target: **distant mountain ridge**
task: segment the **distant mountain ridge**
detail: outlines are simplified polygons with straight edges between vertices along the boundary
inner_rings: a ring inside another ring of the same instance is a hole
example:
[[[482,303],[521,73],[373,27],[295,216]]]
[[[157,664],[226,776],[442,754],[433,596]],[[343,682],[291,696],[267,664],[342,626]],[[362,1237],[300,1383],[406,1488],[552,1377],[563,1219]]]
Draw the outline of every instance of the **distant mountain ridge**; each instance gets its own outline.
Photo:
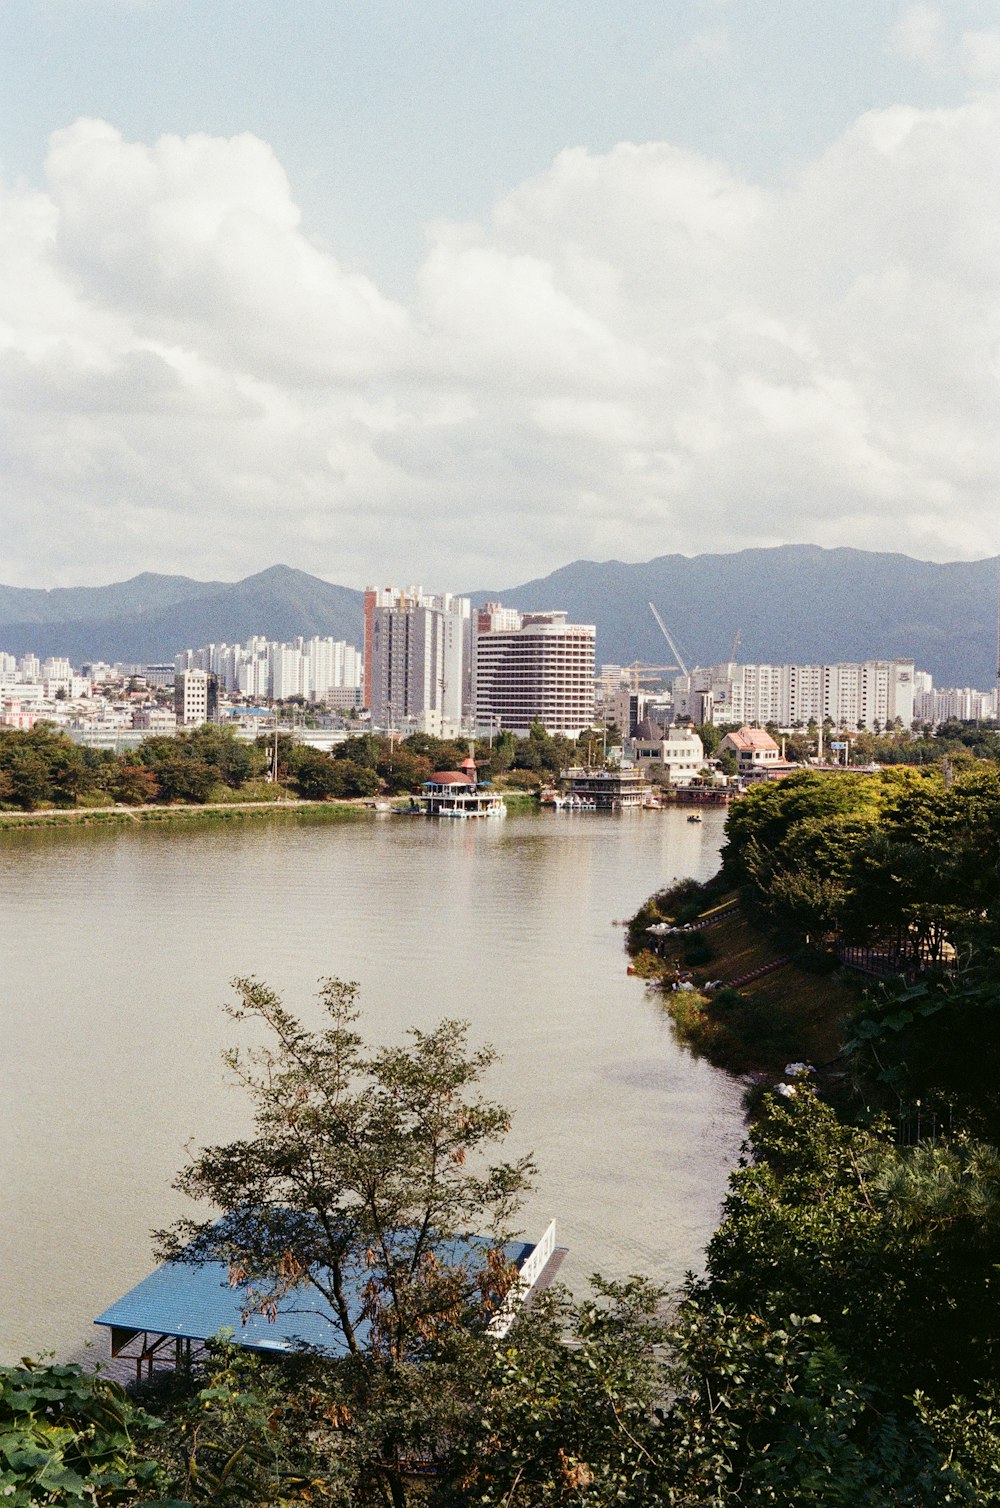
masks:
[[[565,608],[572,620],[598,624],[597,660],[626,664],[635,659],[663,665],[674,660],[647,606],[654,602],[689,665],[729,661],[736,632],[741,633],[737,659],[745,663],[816,663],[913,656],[919,668],[931,671],[936,685],[992,687],[997,677],[998,558],[936,565],[896,553],[790,545],[692,557],[667,555],[639,564],[577,561],[543,577],[497,593],[477,592],[476,603],[495,597],[521,609]]]
[[[476,604],[493,598],[523,610],[566,609],[572,620],[596,623],[598,661],[667,663],[674,660],[648,608],[656,604],[689,665],[729,660],[736,631],[741,635],[736,658],[745,662],[815,662],[910,656],[941,685],[993,686],[996,677],[998,559],[936,564],[897,554],[792,545],[692,557],[667,555],[642,563],[576,561],[534,581],[471,594]],[[106,587],[41,590],[0,586],[0,651],[66,655],[76,663],[93,659],[145,663],[171,659],[179,650],[209,642],[241,642],[254,633],[281,640],[320,633],[362,644],[363,593],[279,564],[241,581],[230,583],[148,573]]]
[[[56,589],[50,592],[0,586],[0,648],[14,654],[66,655],[75,663],[96,660],[148,663],[171,660],[180,650],[210,642],[241,643],[254,633],[280,640],[319,634],[360,643],[363,608],[363,593],[326,582],[307,573],[279,564],[236,583],[200,582],[187,578],[146,573],[126,582],[97,588]]]

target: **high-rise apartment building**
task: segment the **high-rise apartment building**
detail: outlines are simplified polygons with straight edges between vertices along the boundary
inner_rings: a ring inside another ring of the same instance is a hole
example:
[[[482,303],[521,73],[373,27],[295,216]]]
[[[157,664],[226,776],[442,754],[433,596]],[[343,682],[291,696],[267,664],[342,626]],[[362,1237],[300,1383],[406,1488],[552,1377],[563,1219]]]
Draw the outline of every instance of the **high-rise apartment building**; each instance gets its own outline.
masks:
[[[176,675],[174,685],[176,722],[178,726],[197,726],[215,719],[218,705],[217,684],[216,677],[209,672],[198,669],[183,670]]]
[[[547,731],[575,738],[594,721],[595,626],[566,623],[566,612],[519,614],[492,602],[478,613],[473,645],[472,692],[476,722],[525,736],[533,723],[540,723]]]
[[[302,695],[308,702],[344,707],[357,705],[361,678],[361,656],[354,646],[330,637],[297,638],[288,644],[271,641],[262,636],[252,636],[242,645],[210,644],[194,650],[184,650],[175,660],[176,674],[195,668],[213,674],[224,691],[263,700],[282,700]]]
[[[702,722],[762,725],[771,722],[784,727],[831,721],[836,727],[884,727],[897,721],[908,729],[914,715],[915,662],[901,659],[829,664],[740,665],[730,664],[698,669],[673,681],[675,715]]]
[[[420,731],[447,736],[459,732],[470,706],[471,607],[469,599],[446,594],[436,596],[424,594],[418,586],[404,590],[369,588],[365,594],[365,635],[364,666],[366,699],[375,725],[392,726],[411,719]]]

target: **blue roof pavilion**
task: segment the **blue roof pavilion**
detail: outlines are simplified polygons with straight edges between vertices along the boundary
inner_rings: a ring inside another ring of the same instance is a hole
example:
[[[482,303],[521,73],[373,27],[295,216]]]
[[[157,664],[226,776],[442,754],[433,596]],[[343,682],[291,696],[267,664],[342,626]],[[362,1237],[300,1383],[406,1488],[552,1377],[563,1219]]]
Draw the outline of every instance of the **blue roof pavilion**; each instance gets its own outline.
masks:
[[[346,1354],[346,1344],[323,1296],[309,1284],[295,1289],[279,1305],[275,1319],[253,1313],[244,1321],[243,1313],[248,1301],[248,1284],[231,1284],[225,1261],[196,1262],[179,1259],[165,1262],[95,1319],[94,1323],[109,1330],[112,1356],[135,1360],[138,1379],[144,1360],[151,1376],[154,1359],[179,1363],[192,1355],[192,1346],[227,1333],[236,1345],[271,1355],[292,1354],[304,1347],[332,1356]],[[538,1244],[510,1241],[503,1248],[506,1257],[522,1274],[518,1300],[523,1301],[545,1273],[547,1283],[566,1253],[554,1245],[554,1222]],[[447,1265],[480,1268],[493,1243],[473,1235],[461,1240],[442,1242],[434,1249],[438,1260]],[[346,1297],[353,1312],[360,1313],[362,1290],[370,1275],[363,1267],[347,1278]],[[363,1345],[370,1331],[367,1319],[357,1323],[357,1336]],[[124,1350],[142,1336],[140,1351]]]

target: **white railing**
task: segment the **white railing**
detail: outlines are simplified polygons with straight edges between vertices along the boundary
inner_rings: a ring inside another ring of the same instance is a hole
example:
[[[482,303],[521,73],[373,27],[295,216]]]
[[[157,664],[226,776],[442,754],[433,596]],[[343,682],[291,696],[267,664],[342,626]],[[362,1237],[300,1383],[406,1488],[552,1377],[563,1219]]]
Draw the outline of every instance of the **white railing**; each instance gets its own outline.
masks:
[[[528,1294],[537,1282],[555,1249],[555,1220],[548,1226],[541,1239],[534,1247],[519,1269],[518,1277],[500,1309],[489,1326],[490,1333],[501,1339],[510,1329],[518,1309],[524,1302]]]

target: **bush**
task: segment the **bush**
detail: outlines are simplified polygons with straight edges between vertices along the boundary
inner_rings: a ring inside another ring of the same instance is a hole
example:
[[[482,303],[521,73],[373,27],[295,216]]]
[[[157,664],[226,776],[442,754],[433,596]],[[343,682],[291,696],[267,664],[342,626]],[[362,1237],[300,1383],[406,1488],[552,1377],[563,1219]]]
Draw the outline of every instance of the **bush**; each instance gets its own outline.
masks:
[[[691,967],[697,967],[708,963],[715,957],[715,950],[710,942],[702,932],[695,932],[683,938],[682,949],[685,964]]]

